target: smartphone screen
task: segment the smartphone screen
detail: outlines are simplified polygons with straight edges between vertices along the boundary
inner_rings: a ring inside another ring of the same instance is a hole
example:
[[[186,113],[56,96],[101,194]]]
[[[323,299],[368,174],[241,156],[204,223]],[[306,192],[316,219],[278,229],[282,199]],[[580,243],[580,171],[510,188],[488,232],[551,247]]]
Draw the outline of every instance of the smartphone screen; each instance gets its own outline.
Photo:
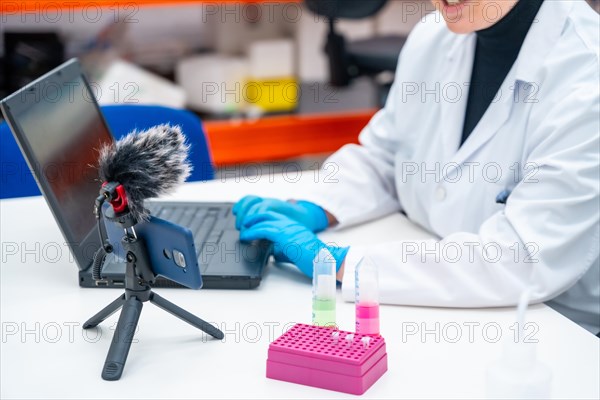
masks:
[[[156,274],[193,289],[200,289],[202,285],[202,280],[192,234],[189,229],[155,217],[151,216],[149,221],[137,224],[133,227],[138,238],[144,240],[153,271]],[[107,234],[115,255],[124,262],[126,252],[121,242],[125,231],[115,223],[104,218]]]

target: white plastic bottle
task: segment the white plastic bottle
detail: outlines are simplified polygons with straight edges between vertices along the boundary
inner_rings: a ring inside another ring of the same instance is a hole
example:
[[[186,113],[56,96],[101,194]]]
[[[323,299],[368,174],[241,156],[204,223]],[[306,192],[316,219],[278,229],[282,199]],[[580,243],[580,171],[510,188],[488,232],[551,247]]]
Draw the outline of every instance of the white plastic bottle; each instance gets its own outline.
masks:
[[[493,363],[488,367],[486,375],[487,398],[492,399],[550,399],[552,375],[548,367],[537,360],[535,343],[510,342],[505,343],[501,359]]]
[[[488,399],[551,399],[552,374],[550,369],[537,359],[537,344],[522,341],[523,335],[524,317],[529,301],[531,290],[527,289],[522,295],[518,307],[518,328],[520,329],[517,342],[512,339],[505,340],[501,358],[488,366],[486,373],[486,395]]]

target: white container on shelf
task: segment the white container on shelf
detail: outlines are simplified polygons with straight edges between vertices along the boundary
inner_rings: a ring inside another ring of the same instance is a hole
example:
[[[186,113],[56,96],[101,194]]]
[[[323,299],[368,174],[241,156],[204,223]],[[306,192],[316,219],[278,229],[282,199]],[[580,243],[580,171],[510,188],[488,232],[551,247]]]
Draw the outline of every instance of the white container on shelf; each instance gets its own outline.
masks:
[[[251,44],[248,49],[249,69],[249,76],[256,80],[279,78],[288,78],[295,75],[295,46],[293,40],[289,39],[276,39],[272,40],[263,40],[257,41]]]
[[[190,108],[201,111],[219,114],[236,113],[244,110],[246,106],[246,100],[244,94],[244,87],[248,73],[248,63],[244,58],[215,54],[207,54],[190,57],[179,61],[176,68],[176,81],[184,88],[187,98],[187,104]]]

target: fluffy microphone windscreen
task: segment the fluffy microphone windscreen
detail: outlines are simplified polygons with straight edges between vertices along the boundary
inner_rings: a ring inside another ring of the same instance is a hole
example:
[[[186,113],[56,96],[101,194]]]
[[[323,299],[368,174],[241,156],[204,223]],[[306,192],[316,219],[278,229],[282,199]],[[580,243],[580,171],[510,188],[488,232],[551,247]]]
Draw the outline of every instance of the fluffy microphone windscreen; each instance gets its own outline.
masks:
[[[127,196],[129,210],[136,221],[143,221],[148,219],[148,213],[144,206],[144,200],[166,194],[184,181],[189,175],[192,168],[188,160],[189,147],[179,126],[172,126],[164,124],[140,132],[134,131],[115,142],[104,146],[100,149],[99,160],[99,174],[102,182],[118,182],[124,186]]]

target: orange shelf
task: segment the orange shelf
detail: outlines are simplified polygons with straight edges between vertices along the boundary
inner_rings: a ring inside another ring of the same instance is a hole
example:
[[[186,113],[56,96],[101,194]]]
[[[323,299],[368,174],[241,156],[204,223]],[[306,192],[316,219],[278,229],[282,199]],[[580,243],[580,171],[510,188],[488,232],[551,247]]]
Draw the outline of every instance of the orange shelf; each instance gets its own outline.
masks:
[[[2,0],[0,3],[0,14],[13,14],[25,12],[42,12],[61,9],[67,10],[80,9],[88,7],[98,8],[97,7],[109,8],[120,7],[130,9],[145,6],[162,6],[185,5],[190,5],[206,3],[215,4],[238,3],[242,4],[247,3],[253,3],[272,2],[272,0],[171,0],[96,0],[92,1],[70,0],[58,0],[54,1],[36,0]],[[298,3],[303,0],[276,0],[281,3]]]
[[[295,116],[272,117],[259,119],[255,121],[213,121],[203,122],[210,145],[215,165],[219,167],[243,163],[280,160],[298,157],[308,154],[314,154],[334,152],[347,143],[358,143],[358,136],[360,132],[374,114],[376,110],[363,110],[350,113],[322,114]]]

